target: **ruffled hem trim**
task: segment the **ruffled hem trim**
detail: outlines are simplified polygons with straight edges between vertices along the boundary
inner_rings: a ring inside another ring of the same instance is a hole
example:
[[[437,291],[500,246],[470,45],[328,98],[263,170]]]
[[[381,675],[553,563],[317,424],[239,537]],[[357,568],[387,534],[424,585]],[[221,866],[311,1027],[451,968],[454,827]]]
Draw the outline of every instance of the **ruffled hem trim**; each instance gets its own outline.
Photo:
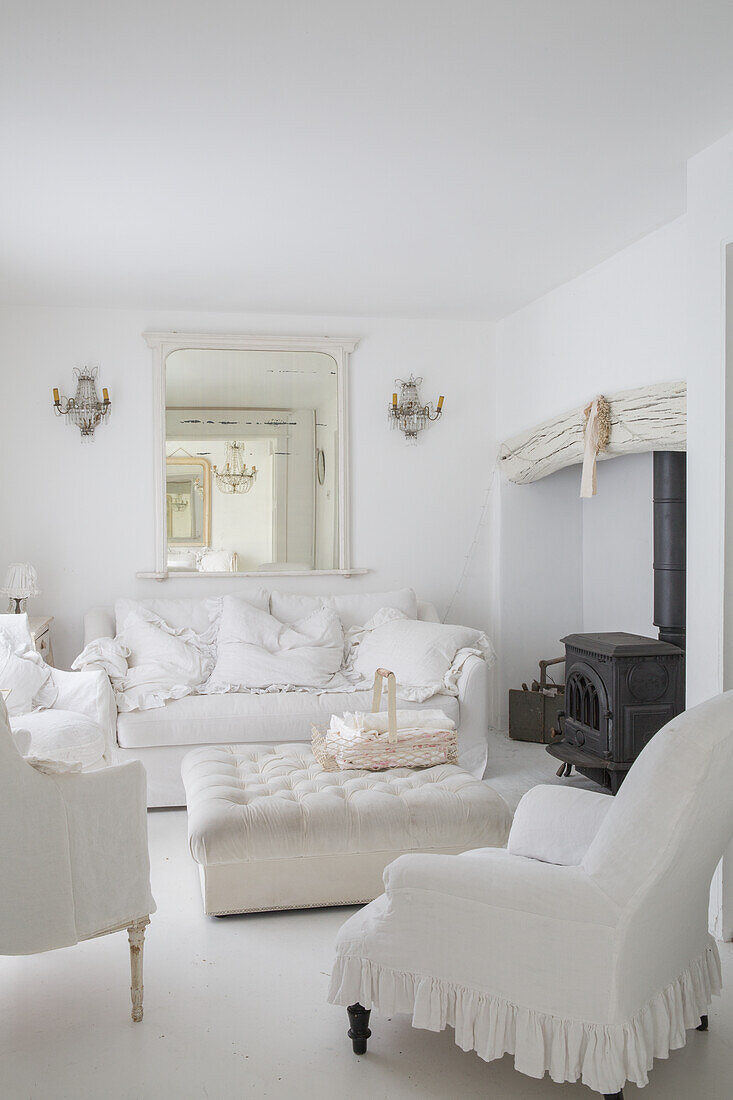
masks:
[[[501,1058],[506,1052],[514,1055],[515,1069],[536,1079],[548,1072],[555,1083],[581,1081],[596,1092],[608,1094],[620,1091],[627,1080],[641,1087],[648,1083],[648,1073],[655,1058],[663,1058],[686,1043],[686,1031],[695,1027],[721,988],[720,958],[713,943],[674,981],[624,1024],[606,1025],[562,1018],[515,1005],[505,999],[435,978],[395,970],[356,956],[344,955],[336,959],[328,995],[329,1003],[345,1006],[358,1002],[366,1007],[375,1006],[385,1013],[411,1013],[413,1026],[437,1032],[453,1026],[457,1045],[465,1051],[474,1050],[485,1061]]]

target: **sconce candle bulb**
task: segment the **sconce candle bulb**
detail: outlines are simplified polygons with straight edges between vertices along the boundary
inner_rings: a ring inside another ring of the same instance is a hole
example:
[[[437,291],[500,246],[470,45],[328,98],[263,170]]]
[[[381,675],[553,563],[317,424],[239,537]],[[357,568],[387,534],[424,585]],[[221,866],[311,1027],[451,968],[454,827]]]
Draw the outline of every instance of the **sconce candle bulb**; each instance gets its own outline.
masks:
[[[392,427],[397,427],[403,432],[407,443],[416,443],[418,434],[432,422],[441,418],[444,396],[440,395],[437,407],[430,403],[423,403],[420,398],[419,389],[423,381],[422,377],[415,378],[412,374],[406,381],[397,378],[396,383],[400,388],[399,403],[395,392],[392,396],[392,403],[388,411],[389,422]]]

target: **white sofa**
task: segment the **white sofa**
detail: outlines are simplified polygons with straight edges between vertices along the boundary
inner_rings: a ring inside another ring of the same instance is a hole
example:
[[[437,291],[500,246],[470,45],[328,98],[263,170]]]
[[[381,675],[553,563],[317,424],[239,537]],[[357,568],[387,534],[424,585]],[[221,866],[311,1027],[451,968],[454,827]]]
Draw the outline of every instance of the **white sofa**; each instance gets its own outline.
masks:
[[[348,710],[370,710],[371,691],[322,693],[302,692],[230,693],[219,695],[189,695],[152,710],[126,712],[116,715],[116,728],[110,729],[113,762],[140,760],[145,766],[148,778],[148,803],[150,807],[172,807],[185,805],[185,794],[180,769],[184,757],[193,747],[210,744],[275,744],[301,742],[310,744],[311,724],[327,724],[332,714]],[[459,726],[459,763],[475,776],[483,775],[488,751],[489,673],[486,661],[472,655],[465,661],[458,683],[458,696],[440,695],[421,703],[400,702],[401,707],[441,707]],[[115,636],[115,616],[112,608],[91,608],[84,618],[84,645],[98,639]],[[418,601],[418,618],[427,621],[439,621],[433,604]],[[165,618],[164,599],[139,601]],[[182,604],[190,601],[178,600],[174,601],[179,625]]]

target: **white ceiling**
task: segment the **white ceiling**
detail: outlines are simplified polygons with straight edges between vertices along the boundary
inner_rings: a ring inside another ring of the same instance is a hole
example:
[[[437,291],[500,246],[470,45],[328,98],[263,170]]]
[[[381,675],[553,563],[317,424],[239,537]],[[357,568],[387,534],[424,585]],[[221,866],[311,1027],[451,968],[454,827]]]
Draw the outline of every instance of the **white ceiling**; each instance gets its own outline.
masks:
[[[686,159],[733,127],[733,4],[728,0],[279,0],[133,0],[115,4],[89,0],[26,0],[4,6],[0,51],[0,136],[4,161],[0,179],[0,298],[5,302],[405,316],[501,317],[684,211]]]

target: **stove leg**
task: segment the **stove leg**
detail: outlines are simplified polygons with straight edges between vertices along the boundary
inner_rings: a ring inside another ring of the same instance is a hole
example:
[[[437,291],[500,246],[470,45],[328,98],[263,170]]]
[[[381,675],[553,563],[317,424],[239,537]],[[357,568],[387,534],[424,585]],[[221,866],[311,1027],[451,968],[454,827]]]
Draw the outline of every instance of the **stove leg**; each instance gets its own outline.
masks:
[[[700,1023],[697,1027],[696,1030],[704,1032],[708,1031],[708,1027],[709,1023],[707,1014],[700,1017]]]
[[[352,1041],[353,1053],[360,1055],[367,1054],[367,1040],[372,1035],[368,1025],[371,1011],[366,1009],[361,1004],[356,1003],[347,1008],[350,1027],[347,1035]]]

